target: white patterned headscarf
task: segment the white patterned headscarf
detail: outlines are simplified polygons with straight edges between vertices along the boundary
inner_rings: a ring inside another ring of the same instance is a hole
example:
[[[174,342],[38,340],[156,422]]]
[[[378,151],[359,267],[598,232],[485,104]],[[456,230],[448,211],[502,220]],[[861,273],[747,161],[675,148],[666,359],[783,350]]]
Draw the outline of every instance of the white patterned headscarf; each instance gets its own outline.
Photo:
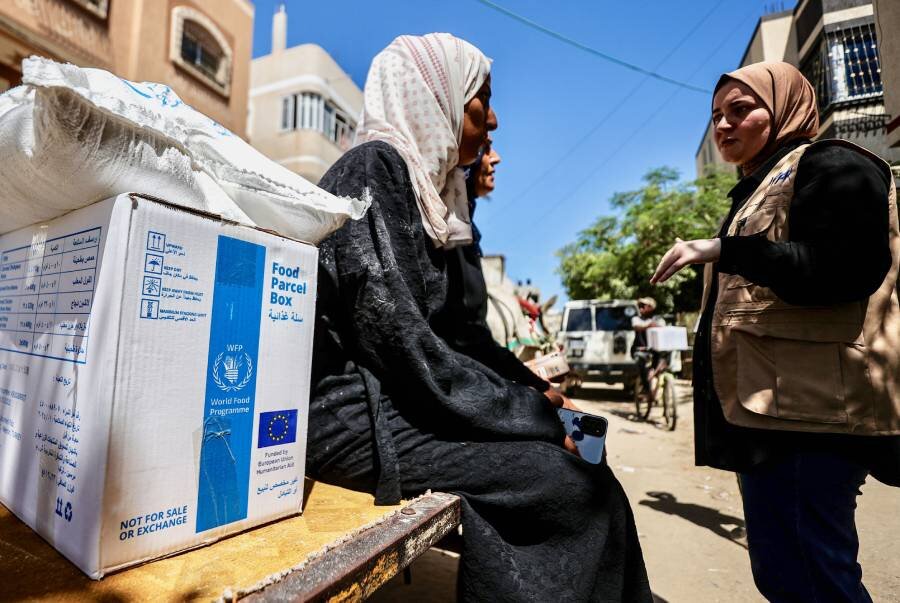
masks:
[[[388,143],[404,158],[413,182],[425,230],[439,248],[472,243],[472,233],[463,171],[458,169],[459,147],[462,136],[465,104],[474,97],[490,74],[490,62],[479,49],[465,41],[445,33],[433,33],[422,36],[400,36],[374,58],[365,85],[363,114],[357,133],[357,144],[378,140]]]

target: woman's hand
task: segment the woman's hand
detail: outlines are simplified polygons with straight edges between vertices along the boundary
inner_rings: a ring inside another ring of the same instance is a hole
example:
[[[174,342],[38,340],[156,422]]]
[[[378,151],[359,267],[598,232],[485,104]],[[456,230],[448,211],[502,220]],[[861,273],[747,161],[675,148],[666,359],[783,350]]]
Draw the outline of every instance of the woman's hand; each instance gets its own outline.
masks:
[[[552,405],[557,408],[562,407],[567,407],[566,404],[568,402],[568,398],[559,391],[557,390],[552,385],[543,393],[549,400]]]
[[[544,393],[554,407],[561,407],[574,410],[578,410],[576,406],[572,403],[570,399],[552,387]],[[568,451],[580,457],[577,447],[572,439],[567,434],[564,439],[564,448]]]
[[[570,399],[559,391],[552,387],[543,393],[550,401],[553,406],[558,408],[560,407],[578,411],[581,410],[575,405],[574,405]]]
[[[580,454],[578,450],[576,445],[570,436],[566,435],[564,439],[564,447],[567,451],[576,455],[580,457]]]
[[[721,240],[717,238],[687,241],[676,239],[676,244],[670,248],[661,260],[650,282],[656,284],[664,282],[684,267],[691,264],[704,264],[718,261],[721,254]]]

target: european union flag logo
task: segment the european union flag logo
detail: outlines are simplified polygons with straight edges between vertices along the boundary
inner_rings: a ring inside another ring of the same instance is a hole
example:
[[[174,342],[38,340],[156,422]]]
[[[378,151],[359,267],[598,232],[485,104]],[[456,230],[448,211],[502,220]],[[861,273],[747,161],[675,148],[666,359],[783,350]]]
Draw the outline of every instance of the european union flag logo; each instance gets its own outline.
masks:
[[[297,428],[297,417],[298,411],[295,409],[260,413],[260,417],[258,439],[258,448],[287,444],[292,443],[296,441]]]

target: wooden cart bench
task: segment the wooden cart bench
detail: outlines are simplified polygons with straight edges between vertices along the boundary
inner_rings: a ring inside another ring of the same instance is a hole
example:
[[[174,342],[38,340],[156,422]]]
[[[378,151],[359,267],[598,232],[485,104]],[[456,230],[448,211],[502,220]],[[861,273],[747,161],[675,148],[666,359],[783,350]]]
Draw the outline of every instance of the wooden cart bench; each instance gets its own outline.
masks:
[[[373,496],[307,480],[307,499],[303,515],[275,522],[222,540],[214,544],[109,575],[100,581],[90,580],[6,509],[0,505],[0,600],[24,600],[182,601],[186,600],[309,601],[327,600],[358,601],[366,598],[459,524],[460,504],[457,496],[434,492],[392,507],[374,507]]]

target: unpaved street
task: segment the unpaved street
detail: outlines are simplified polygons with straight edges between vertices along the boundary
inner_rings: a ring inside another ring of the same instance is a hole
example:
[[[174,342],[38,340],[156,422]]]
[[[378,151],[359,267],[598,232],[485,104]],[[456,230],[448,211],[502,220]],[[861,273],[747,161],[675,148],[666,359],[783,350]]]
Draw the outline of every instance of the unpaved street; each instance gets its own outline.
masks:
[[[754,588],[747,555],[740,498],[734,474],[693,466],[692,411],[688,386],[681,384],[678,430],[669,433],[650,423],[635,422],[631,414],[634,406],[617,389],[590,385],[581,391],[575,404],[608,417],[610,424],[608,441],[609,461],[628,494],[635,514],[652,587],[659,600],[673,603],[718,602],[737,603],[763,601]],[[857,516],[861,541],[861,560],[866,584],[875,601],[900,601],[900,489],[891,489],[870,479],[863,489]],[[430,551],[412,566],[412,585],[405,585],[399,577],[384,587],[374,598],[378,601],[454,601],[456,557]],[[656,410],[650,419],[659,418]]]

